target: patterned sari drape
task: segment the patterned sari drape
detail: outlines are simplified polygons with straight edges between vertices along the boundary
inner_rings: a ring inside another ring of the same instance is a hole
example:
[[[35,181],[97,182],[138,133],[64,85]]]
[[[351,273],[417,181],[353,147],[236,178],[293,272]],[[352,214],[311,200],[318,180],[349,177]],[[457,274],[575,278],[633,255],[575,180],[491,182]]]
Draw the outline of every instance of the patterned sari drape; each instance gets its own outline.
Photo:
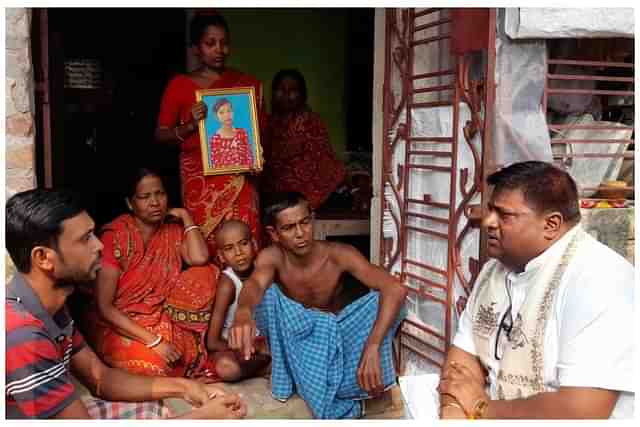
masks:
[[[182,261],[180,249],[182,244],[183,228],[177,224],[163,224],[152,237],[145,248],[141,233],[136,226],[134,216],[124,214],[103,228],[101,238],[104,244],[103,264],[117,269],[121,272],[113,302],[114,306],[144,328],[171,343],[183,354],[177,363],[170,365],[153,349],[148,349],[144,344],[120,334],[109,322],[99,317],[96,338],[96,350],[106,363],[138,374],[170,376],[191,376],[200,374],[207,361],[206,335],[220,270],[211,265],[192,267],[182,272]]]
[[[260,245],[261,239],[258,198],[254,178],[245,174],[204,176],[199,131],[190,136],[181,144],[180,163],[181,189],[183,205],[191,214],[195,222],[200,226],[208,245],[212,258],[216,253],[216,245],[213,232],[219,223],[226,219],[232,218],[241,220],[249,224],[253,235]],[[252,86],[255,90],[260,121],[264,121],[261,112],[262,100],[261,83],[253,77],[228,68],[215,83],[206,88],[200,87],[187,75],[179,75],[173,78],[167,87],[163,96],[157,125],[172,128],[181,123],[187,123],[192,120],[191,107],[196,102],[195,91],[199,89],[214,89]],[[213,114],[210,110],[207,114]]]

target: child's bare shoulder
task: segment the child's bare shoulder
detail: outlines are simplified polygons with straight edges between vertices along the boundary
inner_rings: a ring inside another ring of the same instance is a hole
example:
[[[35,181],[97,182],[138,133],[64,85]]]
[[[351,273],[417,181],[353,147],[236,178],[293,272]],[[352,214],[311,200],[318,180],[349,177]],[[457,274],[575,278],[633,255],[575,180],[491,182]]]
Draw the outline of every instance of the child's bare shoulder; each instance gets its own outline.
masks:
[[[217,292],[219,292],[224,289],[233,289],[235,292],[235,286],[233,283],[231,278],[224,273],[221,273],[218,281],[217,288]]]
[[[234,302],[236,295],[236,289],[230,277],[223,273],[221,273],[216,286],[216,296],[215,301],[211,308],[213,316],[224,316],[226,309]]]

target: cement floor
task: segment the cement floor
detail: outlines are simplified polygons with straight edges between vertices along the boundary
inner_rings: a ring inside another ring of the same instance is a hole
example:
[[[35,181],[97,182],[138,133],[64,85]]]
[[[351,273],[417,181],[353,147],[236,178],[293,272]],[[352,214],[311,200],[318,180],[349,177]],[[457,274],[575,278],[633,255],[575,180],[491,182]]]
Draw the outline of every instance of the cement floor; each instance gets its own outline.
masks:
[[[248,412],[247,419],[313,419],[312,414],[303,400],[297,395],[292,396],[287,402],[279,402],[271,397],[269,380],[262,378],[253,378],[234,384],[223,384],[225,388],[242,395],[248,406]],[[395,386],[380,397],[365,402],[365,414],[364,419],[400,419],[404,417],[404,410],[399,387]],[[181,414],[192,408],[183,399],[165,399],[165,403],[170,407],[175,414]]]

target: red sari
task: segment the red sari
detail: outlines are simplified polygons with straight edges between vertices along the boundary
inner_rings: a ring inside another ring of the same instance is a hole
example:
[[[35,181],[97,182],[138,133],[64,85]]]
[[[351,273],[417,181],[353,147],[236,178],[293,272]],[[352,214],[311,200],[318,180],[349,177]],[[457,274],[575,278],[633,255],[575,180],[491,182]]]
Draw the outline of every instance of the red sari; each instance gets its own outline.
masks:
[[[212,265],[195,267],[182,271],[181,247],[183,240],[183,226],[174,223],[162,225],[152,237],[145,248],[141,234],[132,215],[124,214],[102,228],[101,239],[104,245],[103,254],[103,264],[117,269],[120,274],[113,303],[115,307],[144,328],[171,343],[182,353],[181,359],[172,367],[154,350],[137,341],[121,335],[111,324],[102,318],[98,318],[95,345],[96,351],[107,364],[138,374],[168,376],[194,376],[201,375],[207,364],[206,336],[218,278],[219,270]]]
[[[346,171],[344,165],[337,159],[329,142],[329,135],[325,124],[317,113],[306,111],[285,116],[274,116],[269,120],[265,141],[265,167],[261,177],[262,191],[267,192],[277,192],[296,191],[302,193],[314,209],[321,205],[345,178]]]
[[[187,138],[180,146],[180,161],[181,189],[183,205],[190,213],[195,221],[200,227],[209,247],[209,252],[213,258],[217,252],[213,230],[225,219],[238,219],[247,223],[250,227],[252,234],[260,245],[261,229],[259,222],[259,210],[258,197],[253,178],[244,174],[204,176],[203,170],[199,130]],[[199,89],[213,89],[251,86],[255,88],[259,118],[261,110],[262,102],[261,83],[253,77],[228,68],[223,73],[220,78],[209,87],[199,87],[188,75],[178,75],[171,80],[165,90],[161,103],[158,121],[159,126],[172,128],[182,122],[187,123],[192,120],[191,107],[196,102],[195,91]]]

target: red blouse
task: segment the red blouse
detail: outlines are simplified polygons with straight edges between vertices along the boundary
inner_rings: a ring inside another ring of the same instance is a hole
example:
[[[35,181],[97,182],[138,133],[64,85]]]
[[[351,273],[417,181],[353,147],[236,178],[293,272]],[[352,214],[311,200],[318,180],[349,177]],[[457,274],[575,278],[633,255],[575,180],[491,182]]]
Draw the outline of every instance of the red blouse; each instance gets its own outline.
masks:
[[[250,146],[248,142],[248,134],[246,130],[241,128],[236,128],[233,138],[226,138],[216,133],[210,139],[209,148],[210,146],[209,158],[210,164],[217,168],[222,168],[236,166],[243,166],[250,167],[252,164],[252,155]]]

